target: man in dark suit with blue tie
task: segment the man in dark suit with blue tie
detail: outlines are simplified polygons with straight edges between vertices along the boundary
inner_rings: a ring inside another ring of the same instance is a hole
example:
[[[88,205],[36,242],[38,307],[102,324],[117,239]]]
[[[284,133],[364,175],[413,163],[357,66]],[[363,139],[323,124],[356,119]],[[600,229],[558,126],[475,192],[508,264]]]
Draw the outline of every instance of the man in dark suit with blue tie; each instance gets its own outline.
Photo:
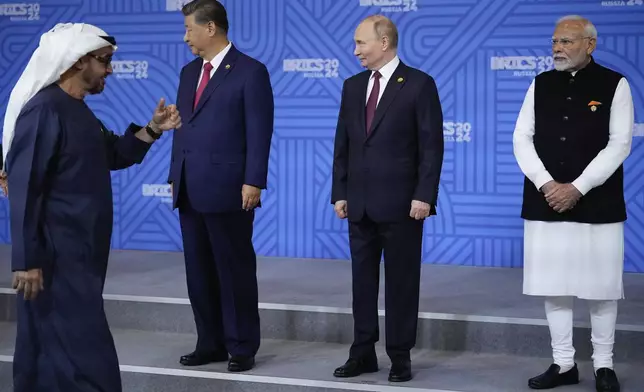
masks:
[[[269,154],[274,122],[274,103],[269,74],[264,64],[240,52],[227,38],[228,20],[225,8],[217,0],[195,0],[183,6],[186,32],[184,39],[198,58],[186,65],[181,71],[177,102],[178,109],[185,119],[182,127],[174,131],[171,163],[168,181],[173,189],[173,207],[178,208],[183,239],[188,291],[194,315],[198,337],[194,352],[181,357],[180,362],[187,367],[211,362],[228,361],[228,371],[245,371],[253,368],[260,343],[260,327],[256,270],[256,257],[252,241],[254,210],[260,203],[261,190],[266,188]]]
[[[348,218],[353,286],[354,339],[348,361],[334,372],[335,377],[352,377],[378,370],[375,344],[379,338],[378,314],[379,264],[384,250],[385,272],[386,351],[392,363],[388,380],[396,383],[412,379],[410,351],[416,342],[423,228],[424,219],[435,214],[443,155],[443,116],[437,88],[432,77],[401,62],[397,55],[398,32],[395,25],[386,17],[377,15],[364,19],[355,32],[355,54],[367,70],[349,78],[344,83],[335,140],[331,201],[339,218]]]

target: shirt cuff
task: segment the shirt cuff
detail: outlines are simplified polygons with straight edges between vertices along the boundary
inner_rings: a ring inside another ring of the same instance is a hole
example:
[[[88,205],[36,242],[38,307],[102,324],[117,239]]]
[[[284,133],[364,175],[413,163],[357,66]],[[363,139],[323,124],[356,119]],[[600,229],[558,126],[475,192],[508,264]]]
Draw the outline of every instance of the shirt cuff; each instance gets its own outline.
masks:
[[[572,182],[572,184],[582,195],[586,195],[592,188],[592,185],[581,176],[576,179],[576,180]]]
[[[554,180],[552,176],[545,170],[544,171],[540,173],[536,176],[534,184],[538,190],[541,190],[542,186],[549,182]]]

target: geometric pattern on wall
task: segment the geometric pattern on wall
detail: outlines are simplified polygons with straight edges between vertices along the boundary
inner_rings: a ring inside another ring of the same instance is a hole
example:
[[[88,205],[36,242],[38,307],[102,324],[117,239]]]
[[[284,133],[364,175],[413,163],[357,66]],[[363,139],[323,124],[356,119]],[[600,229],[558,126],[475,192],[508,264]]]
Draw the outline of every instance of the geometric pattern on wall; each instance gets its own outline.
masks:
[[[426,221],[423,260],[428,263],[504,267],[522,267],[523,223],[519,217],[523,179],[512,153],[512,131],[527,88],[536,74],[553,68],[549,41],[556,19],[567,14],[580,14],[592,19],[600,32],[595,60],[626,75],[633,91],[636,125],[632,152],[625,164],[625,187],[629,218],[626,225],[626,272],[644,272],[644,150],[644,11],[643,0],[607,1],[425,0],[223,0],[230,17],[230,39],[241,50],[267,64],[275,96],[275,128],[270,158],[268,190],[263,193],[263,206],[257,213],[254,239],[259,256],[349,259],[347,222],[336,219],[329,201],[334,134],[343,80],[362,70],[354,55],[353,33],[360,20],[373,13],[386,14],[399,26],[399,55],[404,62],[432,74],[437,83],[444,113],[445,154],[437,215]],[[99,26],[118,39],[119,49],[114,56],[114,71],[103,94],[87,98],[90,106],[109,128],[121,134],[129,122],[147,123],[160,96],[174,104],[180,68],[194,58],[183,42],[183,17],[179,11],[182,0],[45,0],[37,3],[0,4],[0,114],[3,118],[9,94],[41,36],[57,22],[88,22]],[[177,213],[170,208],[167,185],[171,140],[168,134],[155,143],[142,165],[113,173],[114,215],[113,248],[182,251],[182,244]],[[10,243],[7,199],[0,199],[0,242]]]

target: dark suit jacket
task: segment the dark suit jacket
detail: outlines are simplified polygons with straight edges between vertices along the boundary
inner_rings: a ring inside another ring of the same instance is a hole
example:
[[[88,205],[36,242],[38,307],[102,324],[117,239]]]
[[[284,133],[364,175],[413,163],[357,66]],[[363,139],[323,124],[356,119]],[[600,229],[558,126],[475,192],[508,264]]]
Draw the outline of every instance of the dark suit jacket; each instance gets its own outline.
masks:
[[[268,162],[274,122],[274,99],[269,74],[264,64],[242,53],[232,46],[209,82],[194,112],[193,105],[199,77],[203,64],[203,59],[197,58],[182,69],[177,97],[177,106],[183,121],[182,129],[174,130],[171,162],[168,181],[173,184],[173,207],[177,208],[177,197],[183,181],[188,192],[192,206],[198,211],[206,213],[238,211],[242,209],[241,189],[245,183],[264,190],[267,186]]]
[[[365,71],[344,81],[335,141],[331,203],[347,199],[348,219],[352,221],[360,220],[366,212],[371,219],[377,222],[390,222],[402,220],[409,216],[412,200],[418,200],[431,204],[431,215],[435,215],[444,148],[443,141],[443,116],[436,85],[432,77],[421,71],[407,66],[401,61],[387,85],[377,108],[369,137],[366,132],[366,94],[371,71]]]

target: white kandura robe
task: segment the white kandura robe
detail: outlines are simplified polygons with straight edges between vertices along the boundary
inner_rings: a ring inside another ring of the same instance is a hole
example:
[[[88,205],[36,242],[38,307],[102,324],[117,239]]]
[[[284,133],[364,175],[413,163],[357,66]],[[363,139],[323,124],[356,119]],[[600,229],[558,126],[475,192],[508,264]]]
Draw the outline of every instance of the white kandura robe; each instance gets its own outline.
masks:
[[[615,300],[624,298],[622,279],[624,259],[624,223],[594,224],[571,222],[546,222],[524,220],[524,272],[523,293],[527,295],[548,296],[570,296],[591,300]],[[618,84],[612,104],[609,130],[610,136],[608,144],[593,160],[572,184],[584,195],[593,188],[602,185],[626,159],[630,152],[634,122],[634,110],[630,88],[626,79],[622,78]],[[533,144],[534,126],[534,80],[529,88],[519,114],[513,137],[514,153],[521,170],[538,189],[553,179],[540,159]]]

